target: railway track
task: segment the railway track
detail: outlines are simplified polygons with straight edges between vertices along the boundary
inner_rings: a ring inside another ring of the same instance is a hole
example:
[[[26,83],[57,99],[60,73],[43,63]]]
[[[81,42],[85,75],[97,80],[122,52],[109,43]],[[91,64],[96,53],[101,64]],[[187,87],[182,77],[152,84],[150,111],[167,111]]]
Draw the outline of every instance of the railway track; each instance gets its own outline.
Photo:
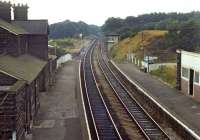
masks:
[[[126,109],[125,110],[123,105],[117,97],[107,81],[101,69],[97,60],[98,60],[98,57],[97,52],[98,52],[97,48],[95,48],[93,56],[93,60],[94,72],[98,85],[106,104],[107,104],[108,108],[110,111],[117,128],[118,128],[120,134],[123,140],[144,140],[146,139],[138,128],[127,110]]]
[[[115,75],[110,68],[107,62],[108,61],[102,50],[102,44],[101,47],[99,54],[98,61],[102,71],[108,82],[109,83],[118,99],[120,100],[121,104],[123,104],[124,108],[129,114],[137,125],[140,130],[147,140],[168,140],[170,139],[167,135],[159,126],[151,117],[142,107],[130,94],[128,90],[125,87]]]
[[[91,46],[86,53],[84,57],[82,69],[83,71],[83,75],[85,86],[85,93],[89,108],[89,112],[91,113],[92,120],[96,135],[95,139],[102,140],[122,140],[122,139],[114,122],[106,105],[98,87],[95,79],[93,70],[91,56],[92,58],[93,49],[96,43],[94,42]]]

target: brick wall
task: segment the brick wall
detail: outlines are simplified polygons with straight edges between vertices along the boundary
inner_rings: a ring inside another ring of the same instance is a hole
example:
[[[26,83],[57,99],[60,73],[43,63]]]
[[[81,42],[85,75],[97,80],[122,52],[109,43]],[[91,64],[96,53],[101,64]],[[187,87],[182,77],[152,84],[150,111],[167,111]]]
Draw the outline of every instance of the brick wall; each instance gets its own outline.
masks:
[[[188,96],[190,95],[188,93],[189,84],[188,86],[188,83],[189,81],[186,80],[182,78],[181,81],[182,88],[181,89],[182,93]],[[200,101],[200,85],[194,84],[194,88],[192,89],[194,89],[193,93],[194,91],[194,96],[189,96],[191,97],[196,100],[199,101]]]
[[[193,98],[198,101],[200,101],[200,86],[195,84],[194,85],[194,97]]]
[[[181,89],[182,93],[185,93],[183,94],[188,95],[188,81],[182,78],[181,79]]]

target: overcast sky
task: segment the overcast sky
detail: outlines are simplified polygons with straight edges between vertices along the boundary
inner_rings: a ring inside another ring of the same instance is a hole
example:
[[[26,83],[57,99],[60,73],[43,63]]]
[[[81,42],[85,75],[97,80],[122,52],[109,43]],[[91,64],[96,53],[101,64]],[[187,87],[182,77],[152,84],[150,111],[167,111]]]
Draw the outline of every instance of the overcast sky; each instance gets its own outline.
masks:
[[[74,21],[83,21],[90,24],[102,25],[108,17],[119,17],[124,18],[127,16],[135,16],[140,15],[145,13],[160,12],[181,12],[200,11],[200,0],[10,0],[16,3],[27,3],[29,6],[29,18],[34,19],[48,19],[49,23],[53,23],[62,21],[68,19]]]

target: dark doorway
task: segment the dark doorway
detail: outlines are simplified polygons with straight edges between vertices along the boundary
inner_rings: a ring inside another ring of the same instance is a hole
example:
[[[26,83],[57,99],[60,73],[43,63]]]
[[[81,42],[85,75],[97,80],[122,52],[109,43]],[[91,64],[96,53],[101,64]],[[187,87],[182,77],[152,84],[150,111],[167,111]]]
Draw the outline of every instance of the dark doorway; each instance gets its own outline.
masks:
[[[194,70],[192,69],[190,69],[190,73],[189,86],[189,95],[193,96],[193,91],[194,77]]]

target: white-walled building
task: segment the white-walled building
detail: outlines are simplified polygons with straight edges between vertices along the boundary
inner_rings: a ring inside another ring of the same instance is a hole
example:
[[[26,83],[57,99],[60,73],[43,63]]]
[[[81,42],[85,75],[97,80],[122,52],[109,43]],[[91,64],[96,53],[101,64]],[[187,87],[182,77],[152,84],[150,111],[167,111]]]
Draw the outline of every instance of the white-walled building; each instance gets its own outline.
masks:
[[[200,54],[197,53],[189,52],[181,50],[177,50],[178,55],[177,60],[177,85],[182,92],[187,95],[199,101],[200,101],[200,64]]]

